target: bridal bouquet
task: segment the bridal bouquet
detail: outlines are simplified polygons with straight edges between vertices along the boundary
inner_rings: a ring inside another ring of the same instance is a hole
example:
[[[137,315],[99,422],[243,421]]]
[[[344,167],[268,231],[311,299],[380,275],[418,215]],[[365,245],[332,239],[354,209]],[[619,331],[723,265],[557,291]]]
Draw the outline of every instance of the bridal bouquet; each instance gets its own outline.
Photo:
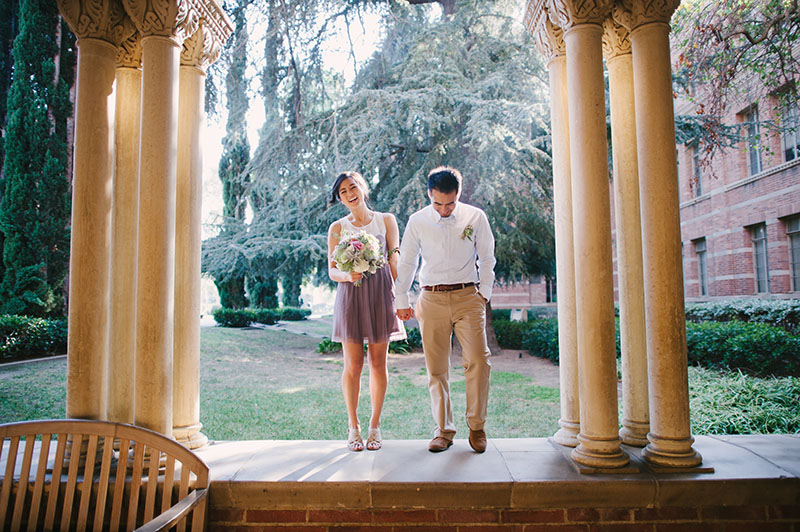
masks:
[[[341,233],[339,242],[334,250],[333,257],[338,269],[345,272],[357,272],[366,275],[376,273],[386,262],[378,238],[361,230],[355,233],[345,230]],[[354,282],[355,286],[361,286],[361,280]]]

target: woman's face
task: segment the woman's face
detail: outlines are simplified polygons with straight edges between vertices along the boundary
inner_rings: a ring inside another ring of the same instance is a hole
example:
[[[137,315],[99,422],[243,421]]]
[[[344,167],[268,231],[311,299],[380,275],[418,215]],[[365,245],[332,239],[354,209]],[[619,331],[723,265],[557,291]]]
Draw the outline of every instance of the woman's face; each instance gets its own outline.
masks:
[[[341,183],[338,190],[339,194],[339,198],[342,203],[351,210],[364,202],[364,194],[362,190],[352,178],[345,178]]]

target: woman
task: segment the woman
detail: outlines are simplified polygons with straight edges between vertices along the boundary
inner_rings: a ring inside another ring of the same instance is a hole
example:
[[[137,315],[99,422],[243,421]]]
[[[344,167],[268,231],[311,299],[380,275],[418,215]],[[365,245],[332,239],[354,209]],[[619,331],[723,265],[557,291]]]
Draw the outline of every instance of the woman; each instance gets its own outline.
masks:
[[[338,176],[332,188],[331,203],[341,202],[349,210],[349,214],[331,224],[328,234],[329,262],[329,277],[338,284],[334,310],[333,341],[342,342],[344,354],[344,367],[342,379],[342,388],[348,415],[348,449],[361,452],[364,448],[357,411],[364,358],[364,342],[368,342],[368,356],[370,371],[369,385],[372,410],[366,446],[367,450],[379,450],[382,445],[380,418],[388,382],[387,359],[389,341],[406,338],[405,330],[394,312],[394,280],[397,275],[397,254],[399,239],[399,231],[394,214],[373,211],[367,206],[368,189],[364,178],[357,172],[344,172]],[[375,273],[367,276],[356,272],[345,272],[339,269],[332,256],[344,230],[351,232],[365,231],[378,237],[388,262]],[[361,285],[354,285],[359,280]]]

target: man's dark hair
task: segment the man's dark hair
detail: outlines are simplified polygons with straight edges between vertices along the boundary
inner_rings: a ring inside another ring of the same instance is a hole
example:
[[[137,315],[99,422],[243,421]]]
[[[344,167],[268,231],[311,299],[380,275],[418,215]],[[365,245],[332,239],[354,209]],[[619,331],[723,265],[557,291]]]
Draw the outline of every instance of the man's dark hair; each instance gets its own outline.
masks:
[[[462,177],[460,172],[454,168],[442,166],[435,168],[429,172],[427,189],[431,193],[434,189],[442,193],[447,194],[460,191],[461,189]]]

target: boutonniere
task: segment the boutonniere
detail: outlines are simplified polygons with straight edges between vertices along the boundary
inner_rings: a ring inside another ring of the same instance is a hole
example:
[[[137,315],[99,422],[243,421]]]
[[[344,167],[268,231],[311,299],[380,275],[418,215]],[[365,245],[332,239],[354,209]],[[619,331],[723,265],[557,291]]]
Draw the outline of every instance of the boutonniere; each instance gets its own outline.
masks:
[[[467,239],[471,241],[474,233],[474,229],[471,225],[467,225],[464,229],[461,235],[461,240]]]

